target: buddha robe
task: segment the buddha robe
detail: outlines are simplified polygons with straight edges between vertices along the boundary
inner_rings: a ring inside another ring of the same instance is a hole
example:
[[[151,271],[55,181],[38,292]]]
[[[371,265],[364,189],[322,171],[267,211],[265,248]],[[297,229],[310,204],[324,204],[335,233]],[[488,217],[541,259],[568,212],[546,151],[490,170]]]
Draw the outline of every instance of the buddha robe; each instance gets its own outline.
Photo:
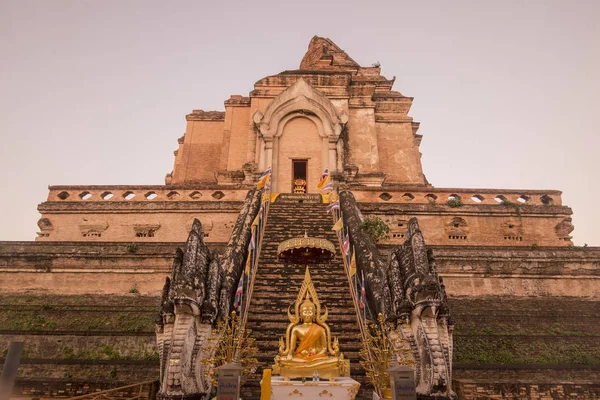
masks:
[[[324,328],[318,325],[313,323],[305,334],[302,338],[296,350],[296,356],[305,360],[310,361],[319,358],[326,357],[326,353],[316,354],[311,354],[311,348],[314,349],[315,345],[319,342],[324,333]],[[302,352],[307,351],[310,353],[307,355],[303,355]]]

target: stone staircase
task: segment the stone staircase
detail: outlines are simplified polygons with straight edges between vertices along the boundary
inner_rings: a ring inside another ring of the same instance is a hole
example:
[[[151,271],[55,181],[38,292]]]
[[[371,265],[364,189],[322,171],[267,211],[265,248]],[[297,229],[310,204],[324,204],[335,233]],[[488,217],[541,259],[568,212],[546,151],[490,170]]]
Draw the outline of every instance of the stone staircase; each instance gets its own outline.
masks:
[[[259,398],[260,394],[259,382],[264,368],[271,368],[278,350],[278,338],[284,335],[288,324],[287,310],[295,301],[304,277],[305,267],[300,265],[285,265],[277,260],[277,247],[279,243],[290,238],[304,236],[305,230],[310,237],[326,238],[336,246],[336,257],[327,264],[309,266],[312,279],[321,303],[326,305],[329,311],[328,324],[334,337],[339,339],[340,348],[345,358],[351,360],[351,377],[361,382],[361,391],[358,398],[371,398],[368,394],[373,389],[367,388],[364,372],[359,363],[360,333],[340,250],[337,236],[331,229],[333,224],[331,214],[326,213],[326,205],[311,201],[299,200],[293,202],[288,199],[283,202],[274,202],[270,207],[249,314],[247,327],[252,330],[251,336],[256,338],[260,366],[254,378],[249,380],[244,387],[242,397],[246,400]]]

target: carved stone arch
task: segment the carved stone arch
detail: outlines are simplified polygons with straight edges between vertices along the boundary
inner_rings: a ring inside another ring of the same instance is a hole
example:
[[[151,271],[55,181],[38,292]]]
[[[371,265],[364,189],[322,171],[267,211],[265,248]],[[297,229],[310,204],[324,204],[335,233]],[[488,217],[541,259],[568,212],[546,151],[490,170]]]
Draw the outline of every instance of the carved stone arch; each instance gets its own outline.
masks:
[[[258,161],[259,169],[263,170],[270,166],[273,172],[272,179],[272,190],[279,191],[278,185],[280,168],[278,164],[279,156],[279,140],[282,136],[287,123],[298,117],[306,118],[312,121],[317,128],[321,143],[321,155],[314,155],[321,158],[320,164],[325,168],[329,168],[330,172],[341,171],[343,155],[341,153],[339,143],[344,124],[349,120],[346,113],[342,112],[338,114],[332,102],[324,95],[307,83],[304,79],[301,78],[277,96],[267,107],[264,114],[257,110],[253,116],[253,120],[259,132],[259,146]]]
[[[289,114],[303,114],[306,116],[315,115],[321,122],[320,136],[337,140],[343,128],[343,124],[347,123],[348,117],[344,112],[339,117],[334,106],[330,100],[300,77],[299,80],[280,94],[270,103],[265,111],[264,116],[259,110],[254,114],[253,119],[265,139],[271,138],[281,133],[281,129],[280,125]]]
[[[280,137],[283,133],[284,128],[287,123],[294,119],[299,118],[305,118],[310,120],[316,125],[320,138],[329,137],[324,133],[326,129],[321,119],[314,115],[309,114],[300,112],[294,112],[287,115],[280,120],[278,124],[278,128],[274,135],[276,137]]]

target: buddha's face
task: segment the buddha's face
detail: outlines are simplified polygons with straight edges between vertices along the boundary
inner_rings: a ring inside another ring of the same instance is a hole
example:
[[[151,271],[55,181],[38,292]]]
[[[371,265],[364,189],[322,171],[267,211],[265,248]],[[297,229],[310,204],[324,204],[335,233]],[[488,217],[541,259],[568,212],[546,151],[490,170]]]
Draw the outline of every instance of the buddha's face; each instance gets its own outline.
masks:
[[[302,304],[300,312],[302,318],[305,323],[309,323],[313,321],[315,313],[315,309],[313,304],[311,303],[306,303],[306,302]]]

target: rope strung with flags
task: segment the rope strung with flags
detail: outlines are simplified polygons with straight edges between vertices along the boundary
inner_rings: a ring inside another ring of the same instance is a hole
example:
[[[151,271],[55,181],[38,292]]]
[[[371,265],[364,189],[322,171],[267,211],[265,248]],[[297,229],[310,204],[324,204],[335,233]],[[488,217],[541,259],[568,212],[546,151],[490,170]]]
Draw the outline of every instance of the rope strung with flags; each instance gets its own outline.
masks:
[[[270,187],[272,171],[270,166],[265,171],[261,173],[256,186],[261,192],[261,203],[256,216],[251,224],[251,235],[248,247],[246,262],[244,270],[239,280],[233,304],[235,310],[242,315],[240,323],[245,325],[250,300],[252,293],[252,288],[257,268],[259,252],[264,232],[264,227],[266,223],[266,216],[269,205],[272,201],[272,196]]]
[[[331,177],[329,170],[325,169],[321,176],[318,187],[321,191],[324,202],[327,203],[326,211],[332,214],[334,224],[331,229],[336,232],[342,251],[344,266],[349,280],[351,295],[355,304],[355,308],[364,310],[363,314],[356,311],[359,318],[359,323],[362,327],[366,318],[366,290],[364,286],[364,278],[362,281],[360,296],[357,292],[359,283],[356,280],[357,267],[355,251],[351,242],[349,232],[344,225],[338,190]]]

